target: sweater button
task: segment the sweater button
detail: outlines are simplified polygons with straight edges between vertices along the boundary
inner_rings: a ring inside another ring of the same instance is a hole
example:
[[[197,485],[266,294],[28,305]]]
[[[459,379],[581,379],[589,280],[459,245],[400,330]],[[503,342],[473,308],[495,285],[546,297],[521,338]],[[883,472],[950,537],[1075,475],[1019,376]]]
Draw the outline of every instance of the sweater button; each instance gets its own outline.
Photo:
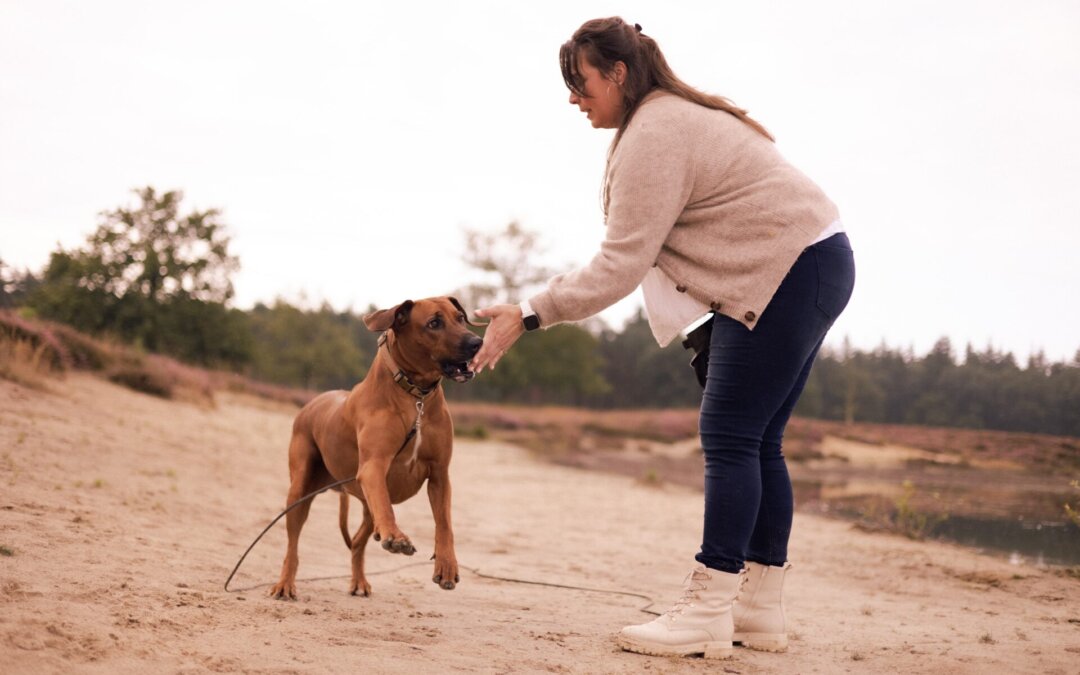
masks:
[[[680,285],[676,286],[676,291],[680,293],[684,293],[687,291],[687,287],[683,285]]]
[[[752,311],[748,311],[744,316],[744,319],[748,322],[753,322],[756,318],[756,314]]]

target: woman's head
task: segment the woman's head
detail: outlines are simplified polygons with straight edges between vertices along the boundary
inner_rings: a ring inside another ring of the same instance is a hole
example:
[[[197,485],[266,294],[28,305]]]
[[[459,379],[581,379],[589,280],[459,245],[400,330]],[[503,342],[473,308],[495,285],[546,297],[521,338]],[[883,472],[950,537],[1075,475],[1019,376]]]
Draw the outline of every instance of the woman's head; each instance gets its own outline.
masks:
[[[633,111],[641,99],[657,84],[649,76],[652,70],[643,61],[643,38],[638,27],[630,25],[618,17],[591,20],[584,23],[560,49],[560,63],[564,80],[571,93],[570,102],[588,112],[594,127],[611,128],[622,127],[627,111]]]
[[[560,49],[560,64],[564,80],[571,93],[570,102],[586,112],[594,127],[624,129],[645,96],[654,89],[662,89],[704,106],[725,111],[737,117],[771,140],[772,136],[758,123],[724,97],[705,94],[684,83],[673,73],[655,40],[643,33],[640,25],[627,23],[618,16],[586,21]]]
[[[575,85],[571,87],[569,101],[587,115],[594,128],[619,128],[622,124],[626,107],[625,95],[623,90],[628,70],[622,61],[618,61],[606,71],[594,66],[586,56],[578,58],[574,68]]]

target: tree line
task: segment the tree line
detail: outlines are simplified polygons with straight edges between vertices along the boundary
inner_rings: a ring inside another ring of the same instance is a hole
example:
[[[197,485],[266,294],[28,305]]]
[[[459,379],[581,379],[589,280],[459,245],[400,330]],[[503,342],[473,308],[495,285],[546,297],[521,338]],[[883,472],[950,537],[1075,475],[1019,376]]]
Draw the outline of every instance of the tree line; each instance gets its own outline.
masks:
[[[182,192],[137,189],[137,204],[103,212],[98,226],[81,247],[55,250],[41,272],[16,271],[0,262],[0,306],[52,320],[202,366],[232,370],[263,381],[315,390],[351,387],[364,376],[375,354],[377,336],[366,329],[361,316],[374,309],[337,311],[328,305],[301,308],[281,299],[245,311],[231,307],[233,276],[240,261],[228,251],[230,240],[218,210],[181,212]],[[795,413],[805,416],[837,420],[996,429],[1080,436],[1080,350],[1070,362],[1051,362],[1039,353],[1020,365],[1011,353],[966,347],[961,355],[945,337],[924,355],[884,346],[866,352],[849,346],[822,350]],[[688,363],[690,354],[676,343],[662,350],[656,345],[644,316],[639,313],[617,331],[596,321],[558,327],[525,336],[497,365],[467,385],[447,384],[450,398],[611,408],[697,407],[701,393]],[[557,270],[532,262],[541,259],[538,236],[513,223],[499,233],[467,232],[464,258],[480,280],[453,292],[471,309],[525,296]]]

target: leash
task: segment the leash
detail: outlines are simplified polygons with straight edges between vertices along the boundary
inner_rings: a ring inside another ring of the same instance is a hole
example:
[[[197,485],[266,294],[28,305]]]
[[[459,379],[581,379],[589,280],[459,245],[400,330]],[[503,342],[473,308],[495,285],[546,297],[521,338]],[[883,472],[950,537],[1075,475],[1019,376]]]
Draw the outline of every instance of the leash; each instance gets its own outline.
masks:
[[[586,592],[632,597],[645,600],[649,603],[639,608],[641,612],[656,616],[661,613],[651,609],[655,603],[650,596],[638,593],[620,590],[604,589],[515,578],[486,574],[473,567],[459,565],[459,569],[467,571],[477,577],[490,580]],[[385,570],[367,571],[365,576],[375,576],[393,573],[412,567],[428,565],[430,561],[422,561],[409,563]],[[350,578],[345,575],[335,576],[306,578],[297,580],[303,582],[323,581]],[[272,585],[267,583],[239,589],[229,592],[242,592]]]
[[[651,597],[642,594],[626,591],[594,588],[490,575],[481,572],[476,568],[465,566],[458,566],[480,578],[498,581],[604,594],[634,597],[646,600],[648,604],[640,607],[639,611],[656,616],[660,613],[650,609],[655,603]],[[292,509],[326,491],[353,481],[356,478],[347,478],[329,484],[302,497],[279,513],[257,536],[243,553],[224,583],[224,591],[229,592],[240,592],[230,590],[229,585],[249,553],[271,528]],[[417,404],[418,415],[413,426],[395,457],[403,450],[418,432],[423,410],[423,403],[421,399]],[[420,565],[428,565],[424,562],[410,563],[396,568],[367,573],[371,576],[388,573]],[[343,577],[326,577],[330,578],[345,578]]]
[[[229,584],[249,553],[261,539],[280,519],[297,506],[321,493],[333,488],[355,480],[355,478],[348,478],[337,481],[306,495],[295,502],[279,513],[260,533],[248,547],[242,555],[225,582],[224,587],[225,592],[229,592]]]
[[[415,461],[421,439],[421,422],[424,411],[424,400],[438,387],[438,381],[429,389],[424,389],[415,384],[397,364],[390,353],[385,331],[378,340],[378,345],[385,349],[387,361],[395,383],[416,399],[417,416],[401,447],[395,454],[395,460],[415,436],[414,455],[411,461]],[[627,591],[594,588],[506,577],[484,574],[474,567],[458,566],[480,578],[498,581],[604,594],[636,597],[649,602],[638,610],[653,615],[660,613],[650,609],[655,603],[650,596]],[[259,534],[246,549],[225,581],[224,590],[230,592],[229,585],[249,553],[270,529],[292,509],[326,491],[356,480],[354,476],[331,483],[302,497],[282,510]],[[371,576],[388,573],[415,566],[428,564],[427,561],[407,564],[396,568],[367,573]]]

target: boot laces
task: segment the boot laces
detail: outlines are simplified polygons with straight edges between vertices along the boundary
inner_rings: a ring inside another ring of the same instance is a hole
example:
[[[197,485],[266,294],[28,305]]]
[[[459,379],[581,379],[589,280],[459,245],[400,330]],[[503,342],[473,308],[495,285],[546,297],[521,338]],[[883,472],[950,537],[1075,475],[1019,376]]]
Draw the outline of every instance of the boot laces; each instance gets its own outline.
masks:
[[[704,582],[713,578],[705,570],[704,566],[693,568],[687,575],[683,583],[683,591],[682,595],[664,615],[673,618],[683,613],[686,608],[693,606],[693,602],[699,599],[698,592],[708,588]]]

